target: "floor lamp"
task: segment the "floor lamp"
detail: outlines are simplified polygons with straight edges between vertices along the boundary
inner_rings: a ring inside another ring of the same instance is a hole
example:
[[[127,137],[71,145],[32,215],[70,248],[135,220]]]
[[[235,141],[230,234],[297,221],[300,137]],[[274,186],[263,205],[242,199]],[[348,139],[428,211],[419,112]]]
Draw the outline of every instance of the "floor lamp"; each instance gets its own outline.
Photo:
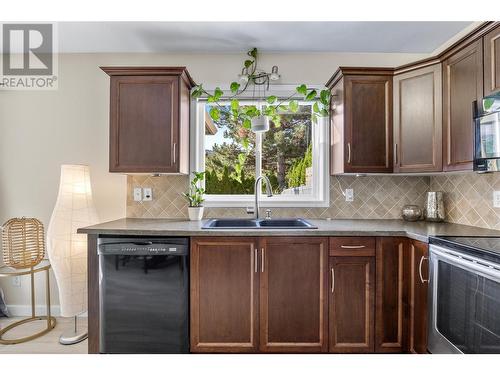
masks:
[[[89,167],[85,165],[62,165],[61,170],[59,191],[56,203],[49,224],[47,236],[47,251],[58,286],[61,316],[66,317],[74,317],[74,331],[62,334],[59,340],[61,344],[67,345],[77,343],[87,338],[87,332],[79,332],[77,325],[77,316],[81,314],[87,310],[87,237],[83,234],[77,234],[78,228],[96,224],[98,219],[92,196]]]

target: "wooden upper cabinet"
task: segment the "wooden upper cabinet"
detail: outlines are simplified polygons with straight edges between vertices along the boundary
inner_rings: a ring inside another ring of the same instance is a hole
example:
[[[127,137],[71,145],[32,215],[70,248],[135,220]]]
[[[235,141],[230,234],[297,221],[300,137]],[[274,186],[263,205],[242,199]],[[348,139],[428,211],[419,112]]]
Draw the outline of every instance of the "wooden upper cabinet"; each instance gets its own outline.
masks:
[[[437,63],[433,65],[424,67],[394,76],[394,172],[434,172],[442,170],[442,83],[441,64]]]
[[[147,67],[101,67],[111,78],[110,91],[110,172],[133,173],[189,173],[189,122],[190,90],[194,84],[186,69],[182,67],[167,67],[163,68]]]
[[[257,267],[258,258],[257,239],[248,237],[236,238],[203,237],[192,239],[190,259],[191,266],[190,299],[190,312],[191,352],[254,352],[258,350],[258,315],[259,271]]]
[[[329,351],[333,353],[374,353],[374,343],[375,269],[375,256],[358,256],[358,253],[364,254],[362,250],[356,249],[349,250],[350,256],[340,256],[330,257],[330,284],[329,307]]]
[[[319,237],[293,237],[287,238],[267,237],[261,239],[260,296],[260,352],[326,352],[328,329],[327,297],[328,281],[327,277],[328,257],[328,239]]]
[[[458,47],[457,51],[444,60],[442,64],[443,70],[443,170],[447,171],[458,170],[471,170],[473,155],[473,115],[472,106],[474,101],[483,98],[483,50],[482,38],[463,48]]]
[[[376,312],[375,351],[378,353],[400,353],[407,351],[407,293],[406,280],[408,272],[407,239],[396,237],[377,237],[376,260]]]
[[[332,139],[331,154],[332,174],[349,173],[387,173],[393,171],[392,158],[392,126],[392,70],[352,68],[340,68],[339,72],[333,77],[328,84],[332,92],[334,107],[331,117],[332,123]],[[334,95],[342,95],[343,102],[338,109],[336,103],[340,101],[340,96]],[[337,110],[341,110],[343,115],[338,115]]]
[[[484,47],[484,96],[500,91],[500,26],[498,26],[483,37]]]
[[[428,311],[428,302],[427,297],[429,281],[429,263],[428,244],[415,240],[411,240],[409,244],[410,250],[410,267],[409,290],[409,351],[413,353],[418,353],[423,354],[427,353]]]

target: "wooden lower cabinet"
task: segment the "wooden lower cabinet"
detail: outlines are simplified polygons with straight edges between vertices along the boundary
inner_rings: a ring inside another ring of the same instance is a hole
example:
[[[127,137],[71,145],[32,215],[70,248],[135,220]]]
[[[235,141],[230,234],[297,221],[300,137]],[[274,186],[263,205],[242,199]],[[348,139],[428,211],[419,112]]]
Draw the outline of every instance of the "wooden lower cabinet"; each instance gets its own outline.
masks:
[[[259,273],[256,268],[258,239],[249,237],[226,238],[214,237],[199,238],[191,238],[190,269],[191,280],[190,287],[190,343],[192,352],[256,352],[258,348],[258,334]]]
[[[409,291],[409,351],[413,353],[427,353],[427,308],[428,304],[427,295],[428,291],[429,271],[428,244],[414,240],[409,241],[410,270]]]
[[[350,250],[351,256],[340,256],[330,257],[330,285],[329,308],[329,351],[333,353],[372,353],[374,349],[374,313],[375,281],[375,256],[354,256],[361,250]]]
[[[260,352],[327,352],[327,287],[328,239],[319,237],[288,238],[276,237],[261,238],[260,301]]]
[[[376,293],[375,352],[380,353],[399,353],[407,351],[407,338],[408,334],[407,327],[407,293],[408,257],[407,253],[408,239],[397,237],[377,237],[376,254]]]
[[[191,239],[191,307],[191,352],[207,352],[247,353],[256,352],[293,353],[405,353],[427,353],[427,310],[428,244],[401,237],[338,237],[332,238],[314,237],[195,237]]]
[[[190,257],[191,271],[191,352],[327,352],[327,285],[328,239],[320,237],[297,238],[269,237],[256,238],[242,237],[225,238],[215,237],[197,237],[191,239],[191,253]]]

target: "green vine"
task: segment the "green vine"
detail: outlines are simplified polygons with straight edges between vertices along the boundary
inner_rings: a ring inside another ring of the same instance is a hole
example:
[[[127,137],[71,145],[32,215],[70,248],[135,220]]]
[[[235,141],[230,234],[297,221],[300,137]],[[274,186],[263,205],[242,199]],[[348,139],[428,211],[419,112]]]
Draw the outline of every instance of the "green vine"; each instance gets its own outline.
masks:
[[[250,83],[255,84],[256,80],[262,78],[262,74],[257,71],[258,61],[258,48],[254,48],[246,53],[248,57],[244,62],[243,67],[248,73],[248,79],[243,87],[239,82],[231,82],[230,87],[231,93],[225,97],[223,91],[217,86],[213,92],[206,91],[201,83],[195,87],[192,92],[193,98],[207,97],[207,102],[214,104],[209,111],[210,116],[217,124],[223,115],[236,125],[248,130],[251,130],[251,123],[252,119],[262,115],[268,116],[275,126],[280,127],[280,112],[290,111],[294,113],[298,111],[299,107],[297,96],[301,97],[306,101],[314,101],[311,121],[316,122],[319,117],[326,117],[329,115],[330,99],[330,92],[326,90],[317,91],[316,89],[308,87],[304,84],[297,86],[295,91],[289,96],[281,99],[274,95],[269,95],[264,99],[267,104],[262,110],[253,105],[249,105],[241,106],[237,97],[248,89]],[[235,166],[235,171],[233,177],[237,180],[241,182],[241,173],[246,157],[246,153],[243,153],[238,156]],[[243,136],[242,143],[245,152],[248,152],[248,139]],[[221,100],[230,102],[229,108],[220,104]]]
[[[183,193],[189,203],[189,207],[201,207],[204,200],[203,196],[206,190],[198,185],[204,180],[205,176],[205,172],[193,172],[194,176],[190,183],[189,191]]]

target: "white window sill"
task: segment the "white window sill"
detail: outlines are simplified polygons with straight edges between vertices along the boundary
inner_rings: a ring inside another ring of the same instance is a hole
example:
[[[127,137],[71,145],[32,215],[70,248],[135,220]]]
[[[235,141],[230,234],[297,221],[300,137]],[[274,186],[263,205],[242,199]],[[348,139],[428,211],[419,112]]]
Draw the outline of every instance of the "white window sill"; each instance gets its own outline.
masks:
[[[264,195],[259,195],[259,201],[260,207],[281,207],[285,208],[306,207],[329,207],[329,199],[327,198],[323,200],[312,197],[308,198],[302,197],[294,199],[290,199],[290,197],[278,196],[272,197],[268,197]],[[205,200],[203,204],[206,207],[253,207],[255,203],[255,197],[252,195],[217,196],[211,195],[213,196],[205,196]]]

